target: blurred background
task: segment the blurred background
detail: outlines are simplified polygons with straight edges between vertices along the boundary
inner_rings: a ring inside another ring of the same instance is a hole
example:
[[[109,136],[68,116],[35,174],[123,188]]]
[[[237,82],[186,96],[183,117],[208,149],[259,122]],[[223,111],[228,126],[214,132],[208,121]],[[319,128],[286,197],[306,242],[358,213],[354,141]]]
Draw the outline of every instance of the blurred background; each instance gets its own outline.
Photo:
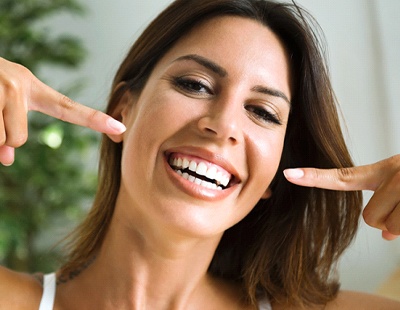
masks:
[[[29,68],[45,82],[79,102],[100,109],[104,108],[114,73],[132,43],[144,28],[170,1],[166,0],[110,0],[106,1],[84,0],[0,0],[0,56],[22,63]],[[98,134],[31,113],[30,142],[18,151],[16,163],[10,168],[0,168],[0,263],[20,270],[47,271],[56,268],[59,255],[57,243],[86,212],[95,186]],[[298,4],[308,9],[320,24],[326,37],[328,59],[335,91],[342,110],[347,139],[356,164],[367,164],[400,153],[400,69],[400,0],[297,0]],[[381,239],[380,232],[362,223],[358,236],[341,260],[340,271],[343,288],[371,292],[375,292],[400,264],[400,241],[387,242]],[[372,194],[365,192],[365,202]]]

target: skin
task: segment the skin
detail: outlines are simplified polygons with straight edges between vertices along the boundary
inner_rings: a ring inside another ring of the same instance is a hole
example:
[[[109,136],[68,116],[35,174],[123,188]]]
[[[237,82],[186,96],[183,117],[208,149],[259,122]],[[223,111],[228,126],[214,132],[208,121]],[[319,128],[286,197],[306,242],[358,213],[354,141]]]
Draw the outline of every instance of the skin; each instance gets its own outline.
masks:
[[[303,186],[324,188],[334,190],[348,191],[357,190],[367,190],[375,192],[363,211],[363,218],[367,224],[382,231],[382,237],[387,240],[395,240],[400,234],[400,201],[399,197],[400,187],[400,154],[373,164],[361,166],[353,168],[335,169],[322,170],[313,168],[289,169],[284,172],[285,176],[291,182]]]
[[[121,114],[128,131],[113,140],[123,141],[122,172],[121,186],[111,226],[96,260],[82,276],[60,288],[60,304],[70,303],[69,297],[83,291],[79,282],[97,277],[96,283],[108,283],[105,287],[96,286],[105,300],[112,301],[117,309],[139,309],[144,305],[152,309],[196,309],[228,307],[242,309],[237,287],[214,280],[206,273],[215,250],[224,231],[242,219],[265,193],[276,172],[280,160],[290,106],[284,99],[251,90],[258,85],[279,90],[290,98],[289,73],[286,55],[281,44],[269,30],[255,22],[234,18],[222,18],[208,22],[178,42],[158,63],[140,95],[127,93],[121,103]],[[217,165],[234,174],[239,182],[224,191],[209,190],[189,182],[176,174],[166,163],[166,156],[171,153],[194,157],[205,162]],[[254,106],[279,114],[281,125],[260,119],[253,111]],[[197,60],[187,59],[187,55],[198,55],[221,66],[226,73],[215,72]],[[187,89],[176,85],[175,79],[182,77],[200,85]],[[241,36],[242,30],[256,34],[252,36]],[[111,283],[119,290],[108,290]],[[216,48],[214,41],[222,42]]]
[[[211,278],[206,272],[212,256],[224,230],[241,220],[258,200],[270,197],[268,186],[276,171],[281,153],[289,109],[289,105],[283,97],[253,91],[256,86],[277,90],[290,101],[290,80],[286,54],[277,37],[263,26],[253,21],[232,17],[213,19],[200,26],[181,40],[160,60],[141,94],[126,93],[114,117],[122,117],[123,126],[102,113],[80,105],[50,89],[24,68],[0,59],[0,108],[3,122],[0,128],[0,161],[7,165],[14,161],[13,149],[26,141],[26,114],[28,110],[35,110],[106,133],[116,142],[124,142],[121,186],[112,223],[103,245],[93,263],[78,277],[58,287],[55,309],[142,309],[144,304],[150,309],[247,309],[239,300],[239,289],[233,285]],[[385,238],[399,233],[398,218],[400,160],[397,156],[372,165],[340,170],[320,170],[312,168],[285,171],[286,178],[295,184],[342,190],[368,189],[376,191],[363,214],[368,223],[384,231]],[[235,175],[236,183],[225,191],[207,190],[179,178],[166,163],[165,156],[176,153],[188,156],[199,156],[202,160],[222,166]],[[0,309],[37,309],[42,293],[41,284],[31,277],[1,268],[0,273]],[[329,304],[325,309],[394,309],[400,307],[398,303],[375,296],[342,291],[336,300]],[[177,86],[172,79],[176,76],[193,78],[205,85],[196,93]],[[188,55],[199,55],[223,67],[227,73],[223,76],[196,61],[181,58]],[[260,120],[253,106],[264,108],[278,116],[280,124]],[[274,309],[292,309],[287,305],[273,305]],[[250,36],[241,35],[249,32],[254,35]]]

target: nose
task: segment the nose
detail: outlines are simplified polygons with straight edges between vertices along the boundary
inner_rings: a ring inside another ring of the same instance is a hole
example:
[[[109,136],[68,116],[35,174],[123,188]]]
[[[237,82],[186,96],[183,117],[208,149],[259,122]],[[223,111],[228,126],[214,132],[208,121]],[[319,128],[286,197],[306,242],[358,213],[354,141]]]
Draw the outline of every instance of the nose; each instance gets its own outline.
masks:
[[[241,139],[241,132],[242,128],[240,121],[241,116],[238,107],[240,105],[227,102],[211,102],[210,107],[207,111],[205,115],[200,118],[198,122],[198,127],[202,134],[208,137],[222,141],[228,141],[233,144],[237,144]]]

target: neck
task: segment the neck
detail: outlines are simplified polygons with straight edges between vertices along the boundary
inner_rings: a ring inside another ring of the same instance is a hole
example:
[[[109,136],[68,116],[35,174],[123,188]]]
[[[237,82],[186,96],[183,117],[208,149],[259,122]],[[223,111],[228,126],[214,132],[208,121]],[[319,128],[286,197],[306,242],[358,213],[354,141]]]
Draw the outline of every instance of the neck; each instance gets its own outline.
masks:
[[[202,238],[188,237],[178,233],[158,227],[145,227],[143,218],[133,222],[117,207],[107,234],[102,246],[93,263],[79,278],[83,281],[96,279],[96,292],[108,305],[121,309],[142,309],[144,304],[150,309],[188,309],[187,304],[194,302],[216,283],[208,274],[207,271],[221,236]]]

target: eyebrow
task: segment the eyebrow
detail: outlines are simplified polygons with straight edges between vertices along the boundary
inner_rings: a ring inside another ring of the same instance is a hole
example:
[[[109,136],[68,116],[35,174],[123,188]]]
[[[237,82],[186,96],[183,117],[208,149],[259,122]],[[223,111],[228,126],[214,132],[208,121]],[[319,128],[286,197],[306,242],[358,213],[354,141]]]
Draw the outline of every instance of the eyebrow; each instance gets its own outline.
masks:
[[[202,56],[195,54],[188,54],[178,58],[173,62],[180,61],[189,60],[194,61],[217,74],[221,77],[226,77],[228,74],[226,70],[222,67],[216,63]],[[252,91],[281,98],[289,104],[289,106],[291,105],[290,101],[282,91],[259,85],[252,88]]]
[[[272,89],[264,86],[256,86],[251,89],[252,91],[272,96],[281,98],[289,104],[290,107],[291,103],[291,102],[283,92],[276,89]]]
[[[190,55],[185,55],[178,58],[174,61],[192,60],[212,71],[222,77],[224,77],[228,75],[226,70],[222,67],[214,62],[206,58],[196,54],[188,54]]]

